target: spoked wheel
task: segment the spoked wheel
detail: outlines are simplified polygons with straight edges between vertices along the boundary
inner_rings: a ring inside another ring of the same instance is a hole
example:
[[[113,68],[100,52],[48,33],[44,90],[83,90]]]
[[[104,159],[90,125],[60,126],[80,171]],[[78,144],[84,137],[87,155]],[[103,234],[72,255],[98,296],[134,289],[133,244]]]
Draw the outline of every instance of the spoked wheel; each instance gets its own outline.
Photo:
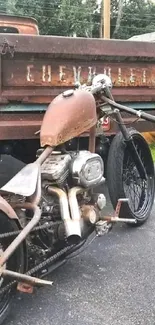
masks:
[[[154,166],[151,154],[149,147],[147,143],[140,133],[133,129],[129,129],[129,131],[132,136],[138,153],[142,161],[147,175],[146,179],[141,178],[127,145],[124,140],[122,133],[118,133],[113,140],[110,148],[109,153],[107,165],[107,176],[108,186],[110,198],[114,208],[116,207],[117,202],[119,198],[127,198],[129,199],[128,203],[123,203],[121,209],[120,213],[120,217],[125,218],[133,218],[137,220],[137,225],[140,225],[146,221],[150,214],[154,200]]]
[[[7,291],[1,293],[1,289],[2,290],[9,284],[11,280],[7,278],[3,279],[5,278],[0,277],[0,324],[2,324],[5,319],[8,315],[10,310],[12,299],[14,295],[15,291],[15,286],[14,288],[10,288],[9,287]],[[24,257],[23,246],[20,246],[15,252],[9,259],[6,263],[5,268],[15,271],[19,272],[20,271],[22,272],[24,269]],[[1,234],[13,231],[18,230],[17,224],[14,220],[10,220],[3,212],[0,212],[0,234]],[[11,237],[7,237],[9,238],[0,239],[0,254],[2,254],[4,250],[8,247],[13,240],[15,238]]]

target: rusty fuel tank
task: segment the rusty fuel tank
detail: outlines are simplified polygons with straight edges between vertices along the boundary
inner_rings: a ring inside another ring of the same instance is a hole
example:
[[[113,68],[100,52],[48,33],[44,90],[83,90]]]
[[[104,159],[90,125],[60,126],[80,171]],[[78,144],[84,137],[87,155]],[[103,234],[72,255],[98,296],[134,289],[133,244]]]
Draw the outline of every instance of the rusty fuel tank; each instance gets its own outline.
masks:
[[[96,106],[95,100],[92,94],[81,90],[68,90],[56,97],[53,101],[49,106],[45,114],[41,128],[40,138],[41,146],[44,147],[45,145],[56,146],[65,142],[73,138],[78,136],[82,133],[91,128],[97,123]]]

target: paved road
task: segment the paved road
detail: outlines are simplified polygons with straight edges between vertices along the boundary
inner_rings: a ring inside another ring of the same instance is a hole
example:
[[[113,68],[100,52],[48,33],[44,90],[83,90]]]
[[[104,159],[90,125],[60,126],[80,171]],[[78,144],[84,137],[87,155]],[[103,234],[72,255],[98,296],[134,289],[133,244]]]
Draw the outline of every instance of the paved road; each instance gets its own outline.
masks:
[[[154,219],[155,213],[155,207],[152,214],[148,223],[140,228],[134,229],[129,228],[125,225],[115,227],[109,234],[95,240],[83,253],[72,260],[53,273],[50,277],[54,282],[53,288],[47,288],[39,289],[34,296],[22,296],[16,301],[10,317],[4,325],[104,325],[155,325],[155,223]],[[111,210],[110,205],[108,205],[108,210]]]

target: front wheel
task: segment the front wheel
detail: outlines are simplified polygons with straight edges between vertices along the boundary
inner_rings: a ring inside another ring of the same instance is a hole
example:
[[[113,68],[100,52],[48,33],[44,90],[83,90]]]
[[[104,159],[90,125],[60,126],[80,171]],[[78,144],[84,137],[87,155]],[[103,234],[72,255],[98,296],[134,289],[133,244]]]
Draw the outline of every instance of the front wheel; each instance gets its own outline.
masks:
[[[154,181],[154,165],[149,147],[147,143],[140,133],[133,129],[128,129],[128,131],[134,140],[135,146],[145,168],[147,177],[146,179],[141,178],[139,173],[133,160],[127,145],[121,132],[116,135],[113,140],[110,147],[107,164],[107,180],[110,198],[114,209],[116,208],[116,205],[119,198],[127,198],[129,199],[128,203],[123,203],[121,209],[120,214],[120,218],[129,218],[136,219],[137,223],[136,225],[140,225],[144,223],[150,215],[154,199],[155,186]]]

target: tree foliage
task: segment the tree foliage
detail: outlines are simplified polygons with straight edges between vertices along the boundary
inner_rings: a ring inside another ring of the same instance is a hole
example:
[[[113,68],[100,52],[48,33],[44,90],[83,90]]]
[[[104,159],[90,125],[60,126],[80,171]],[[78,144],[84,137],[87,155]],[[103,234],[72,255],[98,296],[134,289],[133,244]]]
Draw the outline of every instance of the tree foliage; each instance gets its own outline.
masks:
[[[150,1],[140,0],[136,0],[124,1],[122,0],[123,4],[121,16],[120,26],[115,34],[115,38],[120,38],[127,39],[134,35],[142,34],[144,33],[155,32],[155,22],[154,18],[155,12],[155,5],[154,3]],[[115,28],[118,15],[119,8],[118,7],[119,1],[114,0],[113,3],[115,10],[112,10],[111,17],[111,34],[113,35]]]
[[[92,37],[93,35],[94,19],[93,21],[94,12],[98,5],[92,0],[84,0],[86,1],[78,0],[53,0],[55,1],[47,0],[42,1],[38,0],[33,0],[33,7],[32,4],[32,0],[28,0],[24,1],[17,0],[16,5],[16,11],[21,14],[25,14],[30,15],[36,18],[39,24],[40,30],[42,34],[50,34],[66,36],[77,36]]]
[[[40,31],[41,34],[50,35],[75,36],[84,37],[100,37],[101,13],[101,9],[97,1],[93,0],[26,0],[0,0],[0,11],[2,12],[11,13],[19,15],[30,16],[36,18],[38,22]],[[150,0],[111,0],[111,37],[126,39],[134,35],[146,33],[155,31],[155,22],[154,18],[155,14],[155,4]]]

